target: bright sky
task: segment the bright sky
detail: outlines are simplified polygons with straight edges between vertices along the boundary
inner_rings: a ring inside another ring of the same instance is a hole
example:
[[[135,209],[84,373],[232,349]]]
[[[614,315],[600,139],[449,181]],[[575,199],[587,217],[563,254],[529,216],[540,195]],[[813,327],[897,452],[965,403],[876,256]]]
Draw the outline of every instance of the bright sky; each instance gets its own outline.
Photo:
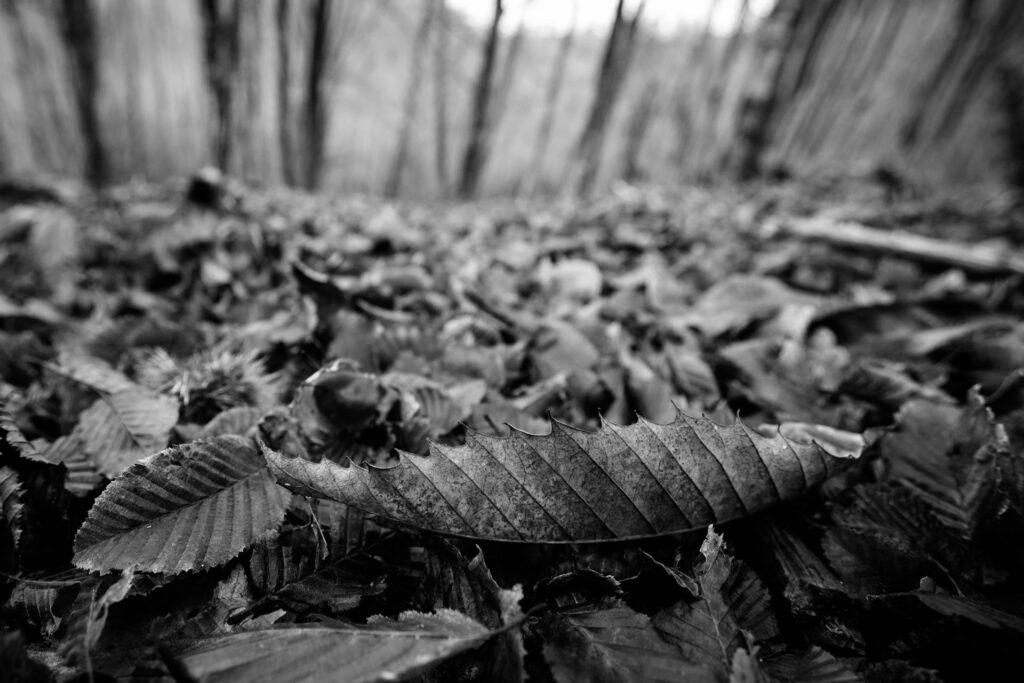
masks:
[[[617,0],[506,0],[502,23],[504,31],[514,31],[524,13],[527,28],[536,32],[561,34],[573,23],[574,8],[577,14],[576,25],[579,30],[605,32],[611,23]],[[713,31],[722,34],[729,34],[734,28],[743,0],[648,0],[643,14],[646,25],[660,33],[670,34],[682,24],[704,27],[712,10],[711,25]],[[491,0],[447,0],[450,7],[463,13],[470,23],[482,27],[488,25],[493,16],[494,4]],[[774,3],[770,0],[749,0],[751,17],[764,16]],[[639,0],[627,0],[627,9],[633,9]]]

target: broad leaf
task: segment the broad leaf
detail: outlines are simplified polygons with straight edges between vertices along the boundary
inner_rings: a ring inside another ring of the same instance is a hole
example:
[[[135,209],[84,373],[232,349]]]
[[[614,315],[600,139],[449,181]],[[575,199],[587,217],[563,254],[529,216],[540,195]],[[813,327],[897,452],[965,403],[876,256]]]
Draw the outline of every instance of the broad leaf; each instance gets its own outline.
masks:
[[[612,681],[689,681],[710,683],[716,680],[711,671],[687,660],[679,649],[662,637],[651,622],[650,618],[625,606],[617,606],[610,609],[561,614],[549,620],[541,629],[544,637],[543,654],[556,681],[563,683],[581,680]]]
[[[826,651],[818,647],[812,646],[804,653],[798,656],[786,655],[774,658],[764,663],[764,667],[776,681],[799,681],[803,683],[858,683],[862,679],[847,668],[847,666]]]
[[[450,610],[440,610],[434,615],[406,612],[396,621],[378,619],[367,625],[332,628],[318,626],[296,627],[250,631],[207,639],[180,657],[181,665],[193,679],[227,683],[235,681],[249,683],[315,683],[389,681],[405,679],[429,670],[449,657],[482,644],[490,634],[488,630],[468,617]]]
[[[81,583],[79,579],[68,579],[57,578],[48,580],[30,579],[21,579],[15,587],[6,606],[26,622],[38,628],[40,633],[48,637],[54,635],[60,627],[80,589]]]
[[[24,494],[20,480],[16,471],[10,467],[0,467],[0,525],[0,550],[4,559],[0,560],[0,570],[11,571],[16,569],[17,550],[24,527],[23,511],[24,507],[23,498]]]
[[[942,523],[966,538],[973,538],[981,527],[997,514],[997,464],[1009,451],[1009,442],[1003,427],[995,422],[992,414],[975,388],[969,392],[966,405],[963,409],[921,400],[910,401],[903,406],[897,416],[898,430],[884,436],[881,442],[882,454],[889,464],[891,476],[927,504]]]
[[[0,407],[0,454],[8,453],[30,460],[47,462],[38,453],[36,448],[26,439],[11,414],[7,409]]]
[[[276,485],[257,449],[250,440],[231,435],[171,448],[132,465],[100,495],[75,540],[75,565],[94,571],[135,568],[143,571],[173,573],[217,566],[228,561],[250,545],[271,533],[284,517],[287,493]]]
[[[101,594],[98,583],[83,586],[67,619],[68,627],[61,650],[65,663],[80,667],[91,676],[92,668],[90,661],[92,651],[101,636],[106,624],[109,608],[122,600],[129,594],[134,576],[132,571],[128,571],[111,584]]]
[[[314,570],[296,559],[291,547],[280,545],[275,538],[254,547],[248,562],[248,573],[252,583],[278,603],[296,612],[317,611],[328,614],[339,614],[357,607],[364,597],[381,594],[385,588],[382,566],[371,557],[352,556],[343,558]]]
[[[50,364],[46,367],[57,374],[89,387],[102,394],[111,394],[139,387],[136,383],[101,359],[92,356],[72,354],[62,354],[58,364]]]
[[[861,436],[810,425],[785,425],[773,437],[764,437],[738,422],[725,428],[707,419],[680,414],[672,424],[661,425],[642,420],[628,427],[605,423],[603,430],[592,434],[553,421],[550,435],[534,435],[514,430],[505,438],[470,434],[464,447],[432,445],[430,458],[401,453],[399,465],[388,469],[345,467],[326,460],[316,463],[264,449],[269,461],[284,483],[294,484],[307,493],[344,502],[401,523],[451,535],[528,542],[568,542],[636,538],[683,531],[746,515],[801,495],[858,457],[863,443]]]
[[[712,670],[720,680],[728,679],[736,652],[741,648],[751,651],[751,639],[760,642],[771,641],[779,635],[768,592],[755,574],[747,567],[726,552],[723,537],[710,528],[700,550],[705,560],[697,567],[696,578],[701,594],[693,604],[681,601],[655,615],[652,621],[662,637],[682,651],[688,660]]]
[[[166,447],[170,431],[178,420],[178,405],[175,398],[154,393],[138,387],[104,396],[82,413],[74,434],[82,440],[86,452],[96,464],[100,472],[109,477],[114,476],[133,463]]]

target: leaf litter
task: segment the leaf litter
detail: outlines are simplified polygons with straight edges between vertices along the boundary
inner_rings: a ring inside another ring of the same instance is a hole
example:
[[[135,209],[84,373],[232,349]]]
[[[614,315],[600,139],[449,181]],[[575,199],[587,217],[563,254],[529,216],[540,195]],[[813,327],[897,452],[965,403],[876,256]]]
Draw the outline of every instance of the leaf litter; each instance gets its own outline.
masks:
[[[660,191],[629,189],[583,205],[533,206],[493,203],[395,207],[360,197],[334,201],[285,192],[237,188],[237,201],[214,210],[193,206],[171,189],[135,186],[53,208],[42,202],[0,209],[0,524],[3,660],[41,680],[112,676],[172,680],[580,680],[834,681],[959,680],[1004,670],[1024,639],[1024,407],[1020,277],[993,260],[981,264],[937,247],[1000,233],[1012,216],[923,205],[905,213],[920,236],[879,258],[877,233],[839,218],[885,227],[894,207],[843,207],[840,197],[807,199],[798,187]]]

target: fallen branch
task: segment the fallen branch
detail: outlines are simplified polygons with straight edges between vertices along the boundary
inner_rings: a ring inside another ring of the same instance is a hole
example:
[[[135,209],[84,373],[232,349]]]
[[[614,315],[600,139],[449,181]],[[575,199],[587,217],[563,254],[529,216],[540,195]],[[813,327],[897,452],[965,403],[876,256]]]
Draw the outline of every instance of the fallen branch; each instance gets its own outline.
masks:
[[[899,230],[883,230],[871,228],[857,223],[837,221],[825,218],[794,218],[777,223],[771,227],[786,234],[805,239],[822,241],[833,245],[883,253],[918,261],[935,263],[983,274],[1024,274],[1024,255],[1005,248],[936,239]]]

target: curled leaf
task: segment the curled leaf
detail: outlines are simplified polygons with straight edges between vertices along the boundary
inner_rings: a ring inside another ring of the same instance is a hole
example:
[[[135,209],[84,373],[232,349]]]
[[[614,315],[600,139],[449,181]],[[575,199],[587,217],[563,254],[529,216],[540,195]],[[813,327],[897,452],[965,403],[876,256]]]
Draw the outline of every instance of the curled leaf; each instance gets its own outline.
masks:
[[[430,458],[401,453],[399,465],[389,468],[344,467],[326,460],[316,463],[264,449],[269,462],[284,483],[298,485],[304,492],[340,501],[404,524],[458,536],[522,542],[572,542],[635,538],[684,531],[752,513],[802,495],[859,456],[860,435],[801,425],[790,432],[815,438],[811,443],[787,439],[785,428],[771,437],[762,436],[739,422],[729,427],[680,413],[673,423],[662,425],[642,420],[626,427],[608,423],[597,433],[584,432],[554,421],[549,435],[534,435],[514,430],[505,438],[469,434],[465,446],[432,445]]]

